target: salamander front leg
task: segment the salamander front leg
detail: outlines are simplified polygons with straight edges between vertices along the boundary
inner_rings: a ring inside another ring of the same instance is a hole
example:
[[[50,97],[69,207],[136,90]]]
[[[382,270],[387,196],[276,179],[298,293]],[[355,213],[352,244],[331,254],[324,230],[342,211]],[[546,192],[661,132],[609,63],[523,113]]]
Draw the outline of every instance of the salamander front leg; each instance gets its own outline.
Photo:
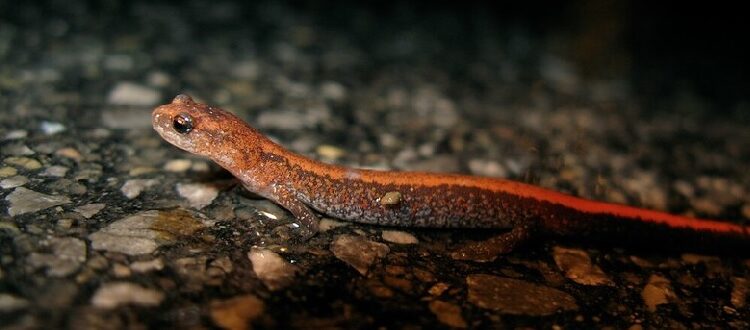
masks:
[[[291,194],[281,194],[278,198],[274,199],[275,202],[292,213],[302,227],[302,237],[306,240],[317,234],[318,230],[319,220],[313,211],[306,205],[300,201]]]
[[[531,237],[535,226],[533,223],[528,223],[524,224],[520,224],[514,227],[510,231],[483,241],[466,243],[451,253],[451,257],[456,260],[491,261],[495,259],[498,255],[509,253],[522,243]]]

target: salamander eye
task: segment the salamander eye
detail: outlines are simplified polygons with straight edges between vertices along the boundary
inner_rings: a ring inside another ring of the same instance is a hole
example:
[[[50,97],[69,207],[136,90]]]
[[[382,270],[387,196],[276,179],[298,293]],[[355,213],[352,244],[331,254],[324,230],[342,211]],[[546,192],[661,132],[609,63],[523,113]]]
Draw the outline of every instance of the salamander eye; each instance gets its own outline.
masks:
[[[182,113],[174,117],[173,122],[173,127],[178,133],[182,134],[186,134],[193,130],[193,121],[192,117],[186,114]]]

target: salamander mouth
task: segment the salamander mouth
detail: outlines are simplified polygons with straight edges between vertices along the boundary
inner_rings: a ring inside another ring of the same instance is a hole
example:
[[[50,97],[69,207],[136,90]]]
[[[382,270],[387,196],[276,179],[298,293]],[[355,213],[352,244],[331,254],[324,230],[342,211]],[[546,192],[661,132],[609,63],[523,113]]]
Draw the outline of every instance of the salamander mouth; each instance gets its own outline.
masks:
[[[155,126],[155,129],[160,136],[165,140],[171,144],[179,148],[192,153],[201,154],[197,149],[195,144],[192,139],[186,138],[185,136],[178,133],[174,131],[169,127],[166,128],[160,125],[161,126]]]

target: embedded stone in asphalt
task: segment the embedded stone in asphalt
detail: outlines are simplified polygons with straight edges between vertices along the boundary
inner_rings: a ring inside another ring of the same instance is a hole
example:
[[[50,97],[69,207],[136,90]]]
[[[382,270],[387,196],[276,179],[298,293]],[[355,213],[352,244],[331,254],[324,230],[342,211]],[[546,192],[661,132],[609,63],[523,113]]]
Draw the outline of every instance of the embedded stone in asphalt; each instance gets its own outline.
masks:
[[[106,308],[114,308],[121,305],[129,304],[149,306],[154,306],[159,305],[164,298],[164,293],[153,289],[145,288],[137,284],[126,282],[113,282],[102,285],[94,294],[92,298],[92,304],[97,307]]]
[[[27,263],[33,268],[37,268],[46,267],[46,274],[53,277],[64,277],[74,273],[79,269],[81,265],[86,259],[86,243],[79,239],[71,237],[56,237],[49,239],[48,243],[51,251],[48,253],[33,253],[28,256]]]
[[[212,225],[214,221],[203,218],[199,215],[182,209],[172,210],[148,210],[121,219],[114,222],[89,236],[93,249],[122,253],[130,255],[148,254],[154,252],[158,247],[175,243],[180,237],[190,235],[198,230]]]
[[[297,267],[291,264],[278,254],[272,251],[266,249],[253,247],[247,256],[251,261],[253,266],[253,270],[261,281],[271,290],[276,290],[282,288],[291,283],[295,273],[297,272]]]
[[[521,280],[482,274],[473,274],[466,277],[466,281],[468,288],[468,301],[481,308],[492,310],[507,314],[537,316],[551,315],[558,311],[578,310],[575,298],[565,292],[549,287]]]
[[[337,258],[345,262],[356,269],[360,274],[365,275],[368,273],[370,267],[375,261],[384,257],[390,250],[386,244],[371,241],[361,236],[349,235],[339,235],[331,246],[330,249]]]
[[[91,203],[89,204],[82,205],[80,206],[75,208],[74,210],[80,214],[85,218],[87,219],[92,217],[102,210],[106,205],[107,204],[99,203]]]
[[[128,199],[132,199],[138,196],[143,191],[157,184],[159,182],[155,179],[132,179],[125,182],[125,184],[121,187],[121,191]]]
[[[65,196],[48,195],[41,193],[23,187],[19,187],[5,197],[5,200],[9,202],[8,213],[11,216],[34,212],[59,205],[67,204],[71,202],[69,198]]]

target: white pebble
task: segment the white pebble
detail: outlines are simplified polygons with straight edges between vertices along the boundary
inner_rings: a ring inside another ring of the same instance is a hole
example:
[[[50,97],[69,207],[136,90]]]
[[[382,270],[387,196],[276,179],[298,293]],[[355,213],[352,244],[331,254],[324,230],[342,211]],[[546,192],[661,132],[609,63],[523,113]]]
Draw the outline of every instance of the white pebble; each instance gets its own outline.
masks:
[[[161,97],[161,93],[158,90],[131,82],[120,82],[111,90],[108,96],[108,103],[116,105],[145,106],[152,106],[156,104]]]
[[[398,244],[415,244],[419,242],[417,238],[411,234],[402,231],[388,230],[383,230],[382,235],[383,239],[386,241]]]
[[[175,159],[177,160],[172,160],[168,162],[164,165],[164,169],[170,172],[184,172],[188,170],[192,165],[192,161],[185,159]]]
[[[186,184],[180,183],[176,186],[179,195],[188,200],[191,206],[197,209],[201,209],[211,203],[218,195],[218,190],[215,186],[204,184]]]
[[[121,191],[128,199],[132,199],[138,196],[142,191],[155,185],[159,182],[155,179],[132,179],[125,182],[125,184],[121,187]]]
[[[43,121],[40,126],[40,129],[47,135],[53,135],[61,132],[65,130],[66,128],[63,124],[55,122]]]
[[[164,293],[153,289],[145,288],[133,283],[125,282],[113,282],[102,285],[94,294],[92,300],[92,304],[97,307],[111,309],[121,305],[130,304],[149,306],[158,306],[164,298]]]
[[[253,270],[260,280],[271,290],[279,289],[289,284],[292,280],[297,270],[295,266],[288,262],[278,254],[267,249],[254,247],[248,253],[248,257],[252,264]]]

